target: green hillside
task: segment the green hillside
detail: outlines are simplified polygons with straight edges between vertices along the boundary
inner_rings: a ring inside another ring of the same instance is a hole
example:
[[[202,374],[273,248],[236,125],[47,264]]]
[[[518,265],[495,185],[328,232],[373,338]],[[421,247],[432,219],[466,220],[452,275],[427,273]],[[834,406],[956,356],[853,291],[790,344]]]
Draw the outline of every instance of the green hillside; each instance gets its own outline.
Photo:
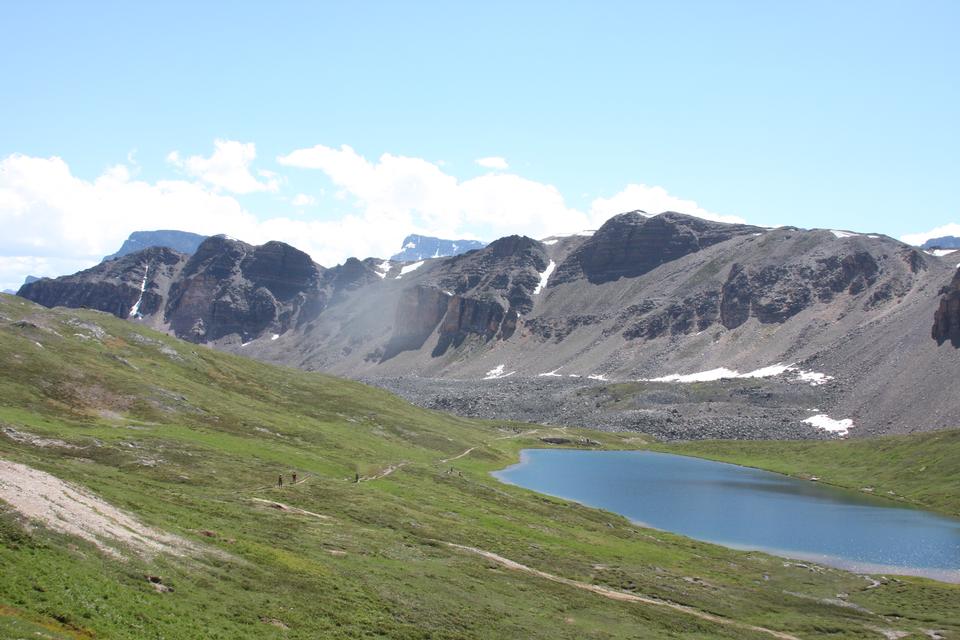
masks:
[[[511,464],[522,446],[542,445],[538,437],[580,433],[536,426],[468,420],[419,409],[385,392],[348,381],[263,364],[178,341],[100,313],[43,309],[6,295],[0,297],[0,497],[0,576],[0,638],[431,638],[878,638],[899,631],[921,639],[931,629],[947,637],[960,633],[960,587],[915,578],[870,578],[753,553],[734,551],[635,526],[618,516],[498,483],[488,472]],[[21,512],[57,504],[74,514],[41,524]],[[643,447],[643,438],[589,433],[608,447]]]

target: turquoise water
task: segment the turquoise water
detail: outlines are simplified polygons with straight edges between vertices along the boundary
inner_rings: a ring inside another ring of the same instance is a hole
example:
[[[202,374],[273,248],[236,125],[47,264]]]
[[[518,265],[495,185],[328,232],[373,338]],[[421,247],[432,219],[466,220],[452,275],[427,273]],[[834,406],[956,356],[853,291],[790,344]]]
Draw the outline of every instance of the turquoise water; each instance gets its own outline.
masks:
[[[612,511],[644,525],[735,548],[757,550],[863,572],[920,575],[960,583],[960,521],[919,510],[897,507],[892,502],[858,492],[842,490],[751,468],[681,456],[643,451],[532,450],[523,450],[520,463],[493,474],[498,480],[547,494]]]

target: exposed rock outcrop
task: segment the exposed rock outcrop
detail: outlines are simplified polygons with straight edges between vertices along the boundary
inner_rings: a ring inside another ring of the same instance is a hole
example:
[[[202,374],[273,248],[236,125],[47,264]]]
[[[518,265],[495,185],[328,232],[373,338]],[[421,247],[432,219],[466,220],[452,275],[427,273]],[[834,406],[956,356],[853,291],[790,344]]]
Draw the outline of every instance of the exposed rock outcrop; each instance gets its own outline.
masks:
[[[935,313],[932,331],[932,336],[940,345],[949,340],[954,347],[960,348],[960,269],[958,269],[950,284],[941,290],[942,296],[938,308]]]
[[[560,265],[554,277],[556,283],[568,282],[583,276],[592,283],[597,284],[643,275],[663,264],[737,236],[760,231],[756,226],[716,223],[682,214],[670,212],[651,217],[641,212],[629,212],[612,217]]]
[[[424,345],[446,313],[452,296],[434,287],[419,285],[411,292],[401,298],[396,310],[393,335],[384,348],[381,361],[385,361],[404,351],[418,349]]]
[[[548,261],[544,245],[528,237],[515,235],[498,239],[483,249],[448,259],[445,263],[445,273],[440,280],[441,289],[452,293],[444,317],[439,329],[440,338],[433,352],[434,356],[442,355],[450,346],[459,347],[471,334],[487,341],[496,336],[506,340],[513,335],[519,325],[522,314],[529,313],[533,307],[533,295],[540,281],[540,274],[547,269]]]
[[[818,259],[812,265],[800,264],[769,265],[756,269],[734,263],[720,293],[720,319],[724,327],[731,329],[738,327],[752,316],[762,323],[781,323],[817,302],[829,302],[835,295],[845,292],[851,295],[857,295],[876,282],[879,269],[876,259],[867,251],[857,251],[843,256],[833,255]]]
[[[180,279],[171,288],[165,312],[166,319],[172,331],[179,337],[196,342],[213,341],[235,333],[245,341],[257,337],[269,328],[281,334],[294,324],[298,312],[310,301],[316,306],[317,297],[309,295],[317,291],[323,269],[314,264],[308,255],[284,243],[272,242],[256,247],[222,236],[215,236],[203,242],[184,267]]]
[[[150,315],[159,311],[163,303],[162,288],[172,279],[187,260],[186,256],[171,249],[163,247],[155,247],[140,252],[102,263],[90,269],[56,279],[44,278],[23,285],[18,292],[20,296],[49,307],[57,306],[90,308],[109,313],[121,318],[126,318],[132,315]]]

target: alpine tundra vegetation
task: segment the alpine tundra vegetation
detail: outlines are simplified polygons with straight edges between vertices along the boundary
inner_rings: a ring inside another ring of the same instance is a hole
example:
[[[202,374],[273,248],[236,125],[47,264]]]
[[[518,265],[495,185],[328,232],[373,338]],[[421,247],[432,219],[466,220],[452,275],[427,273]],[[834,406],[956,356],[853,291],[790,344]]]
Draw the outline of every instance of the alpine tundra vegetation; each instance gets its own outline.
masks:
[[[515,461],[520,448],[535,446],[646,448],[651,438],[512,422],[473,420],[417,408],[382,390],[328,376],[272,366],[172,338],[105,313],[45,308],[4,294],[0,300],[0,496],[4,504],[0,520],[0,629],[6,637],[124,638],[205,637],[297,638],[634,637],[642,627],[644,637],[877,637],[877,628],[889,633],[960,633],[960,586],[918,578],[860,575],[757,553],[732,550],[637,526],[624,518],[499,483],[488,474]],[[855,487],[869,479],[906,501],[950,513],[960,512],[952,463],[960,452],[956,431],[886,440],[793,445],[774,451],[742,442],[712,454]],[[276,475],[298,473],[297,483],[276,488]],[[936,452],[924,472],[914,468],[921,456]]]

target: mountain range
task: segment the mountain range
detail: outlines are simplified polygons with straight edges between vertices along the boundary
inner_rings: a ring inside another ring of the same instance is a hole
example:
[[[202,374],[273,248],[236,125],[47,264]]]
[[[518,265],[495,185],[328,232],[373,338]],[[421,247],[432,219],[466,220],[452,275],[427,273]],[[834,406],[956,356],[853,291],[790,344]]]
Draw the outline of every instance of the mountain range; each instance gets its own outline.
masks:
[[[456,255],[484,247],[485,243],[474,240],[450,240],[427,236],[411,234],[404,239],[401,251],[393,255],[390,259],[397,261],[408,261],[413,262],[426,259],[443,257]]]
[[[960,249],[960,238],[953,236],[944,236],[930,239],[923,243],[922,248],[927,250],[948,249]]]
[[[653,216],[633,211],[613,217],[594,233],[544,239],[510,236],[459,255],[413,261],[352,258],[330,269],[316,264],[305,253],[277,241],[256,247],[221,235],[205,239],[192,255],[156,247],[132,253],[73,275],[24,285],[18,294],[46,306],[88,307],[131,319],[187,340],[277,363],[365,379],[408,378],[462,381],[460,395],[518,385],[520,381],[564,378],[604,385],[642,380],[680,383],[749,376],[818,385],[817,414],[851,422],[856,435],[933,429],[960,421],[960,399],[942,389],[960,373],[960,288],[955,257],[932,255],[883,235],[789,227],[773,229],[713,222],[672,212]]]

